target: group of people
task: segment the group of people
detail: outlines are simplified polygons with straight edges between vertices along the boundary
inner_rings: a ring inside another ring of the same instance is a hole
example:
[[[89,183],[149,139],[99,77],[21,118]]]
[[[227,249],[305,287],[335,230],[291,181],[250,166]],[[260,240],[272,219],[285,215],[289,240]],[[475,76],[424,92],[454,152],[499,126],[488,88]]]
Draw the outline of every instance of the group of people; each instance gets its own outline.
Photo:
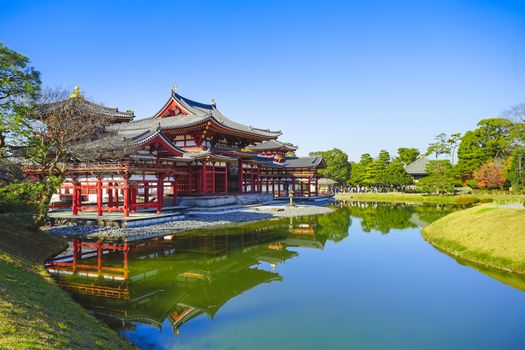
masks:
[[[392,185],[390,186],[370,186],[372,187],[364,186],[340,186],[335,188],[335,193],[374,193],[397,192],[409,192],[413,190],[412,186],[396,186]]]

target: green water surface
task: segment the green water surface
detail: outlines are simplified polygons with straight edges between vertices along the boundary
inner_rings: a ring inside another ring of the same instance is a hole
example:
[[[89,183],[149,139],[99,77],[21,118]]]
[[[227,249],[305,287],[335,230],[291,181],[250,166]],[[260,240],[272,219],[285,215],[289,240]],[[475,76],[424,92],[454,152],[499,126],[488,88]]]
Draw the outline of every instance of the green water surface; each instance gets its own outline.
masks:
[[[438,251],[421,238],[420,228],[453,210],[442,206],[363,203],[343,204],[332,214],[299,218],[272,220],[230,228],[171,235],[131,246],[127,265],[128,273],[123,276],[124,254],[120,251],[104,253],[100,275],[78,267],[75,273],[66,267],[54,275],[59,283],[70,291],[78,302],[129,340],[144,349],[525,349],[525,307],[524,280],[520,277],[466,265]],[[78,263],[97,266],[97,257],[83,257]]]

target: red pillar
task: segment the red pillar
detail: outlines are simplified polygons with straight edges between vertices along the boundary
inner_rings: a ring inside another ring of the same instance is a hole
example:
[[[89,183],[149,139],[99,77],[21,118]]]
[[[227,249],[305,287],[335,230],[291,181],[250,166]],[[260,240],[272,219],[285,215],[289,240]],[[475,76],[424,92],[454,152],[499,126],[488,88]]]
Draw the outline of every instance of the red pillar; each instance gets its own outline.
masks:
[[[318,188],[318,177],[315,177],[315,196],[318,196],[319,193]]]
[[[162,175],[158,175],[157,180],[157,214],[161,214],[163,205],[164,187],[164,176]]]
[[[254,177],[255,173],[254,175],[254,169],[252,164],[251,171],[251,185],[250,192],[254,192],[255,190],[254,191],[255,184]]]
[[[129,217],[129,182],[127,178],[126,177],[124,181],[124,185],[123,196],[124,194],[123,207],[124,215],[125,217]]]
[[[74,215],[78,215],[78,194],[77,181],[74,177],[73,179],[73,183],[72,202],[72,214]]]
[[[102,190],[102,179],[99,177],[97,177],[96,187],[97,199],[97,214],[98,216],[102,216],[103,211],[102,210],[103,203]]]

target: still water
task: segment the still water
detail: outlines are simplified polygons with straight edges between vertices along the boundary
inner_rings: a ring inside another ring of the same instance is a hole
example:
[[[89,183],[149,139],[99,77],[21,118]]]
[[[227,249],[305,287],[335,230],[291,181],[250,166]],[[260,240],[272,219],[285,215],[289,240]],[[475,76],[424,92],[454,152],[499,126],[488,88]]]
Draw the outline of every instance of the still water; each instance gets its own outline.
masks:
[[[197,231],[180,236],[170,236],[131,245],[126,253],[111,246],[99,261],[95,253],[86,253],[93,243],[85,242],[84,256],[48,267],[61,286],[70,291],[76,300],[93,314],[139,347],[145,349],[472,349],[525,349],[525,281],[519,277],[463,264],[432,247],[420,235],[420,227],[452,211],[445,207],[354,203],[340,206],[336,212],[328,215],[267,221],[212,231]]]

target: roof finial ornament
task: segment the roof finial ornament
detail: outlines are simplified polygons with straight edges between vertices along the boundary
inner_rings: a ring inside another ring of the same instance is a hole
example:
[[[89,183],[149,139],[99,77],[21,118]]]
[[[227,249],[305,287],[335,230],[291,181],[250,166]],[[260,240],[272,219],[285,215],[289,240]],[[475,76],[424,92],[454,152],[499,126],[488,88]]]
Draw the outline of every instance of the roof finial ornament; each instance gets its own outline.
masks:
[[[81,96],[80,94],[80,90],[78,86],[75,86],[74,89],[73,93],[68,97],[72,98],[76,98]]]
[[[172,88],[172,92],[175,93],[177,92],[177,87],[175,84]]]
[[[211,98],[211,104],[214,105],[216,104],[216,102],[215,98]]]

